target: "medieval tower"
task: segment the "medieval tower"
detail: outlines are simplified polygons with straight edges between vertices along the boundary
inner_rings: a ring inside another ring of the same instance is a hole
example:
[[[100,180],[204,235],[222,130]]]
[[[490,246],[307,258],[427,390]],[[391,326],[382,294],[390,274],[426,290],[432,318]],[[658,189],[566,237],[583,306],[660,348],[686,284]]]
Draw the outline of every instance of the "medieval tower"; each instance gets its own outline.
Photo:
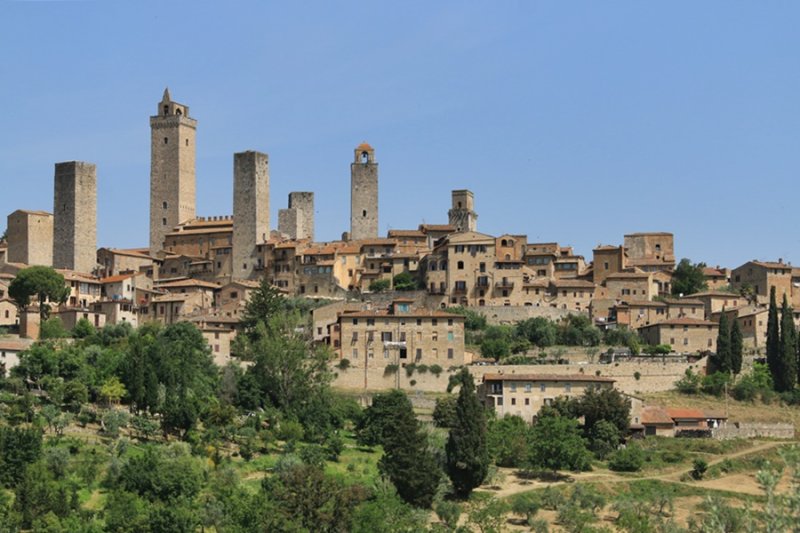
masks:
[[[96,265],[96,207],[97,191],[96,166],[91,163],[73,161],[55,164],[54,184],[53,253],[53,267],[72,270],[84,273],[91,273]]]
[[[278,230],[292,239],[305,239],[313,241],[314,237],[314,192],[290,192],[288,199],[288,209],[283,209],[279,210],[279,226]]]
[[[150,248],[151,256],[162,249],[165,237],[175,226],[195,218],[196,203],[195,141],[197,121],[189,117],[189,107],[172,101],[168,89],[165,89],[162,100],[158,105],[157,114],[150,117],[151,135]]]
[[[351,224],[350,239],[355,240],[373,238],[377,238],[378,234],[378,165],[375,161],[374,150],[370,145],[365,142],[355,148],[355,159],[351,166]]]
[[[452,206],[448,213],[449,221],[449,225],[455,227],[457,232],[477,231],[477,220],[478,216],[474,209],[474,194],[470,191],[465,189],[463,190],[452,190]]]
[[[263,266],[257,252],[257,244],[266,241],[270,232],[269,207],[269,171],[267,154],[254,151],[248,151],[234,154],[233,230],[232,245],[232,278],[237,279],[249,279],[255,271]]]

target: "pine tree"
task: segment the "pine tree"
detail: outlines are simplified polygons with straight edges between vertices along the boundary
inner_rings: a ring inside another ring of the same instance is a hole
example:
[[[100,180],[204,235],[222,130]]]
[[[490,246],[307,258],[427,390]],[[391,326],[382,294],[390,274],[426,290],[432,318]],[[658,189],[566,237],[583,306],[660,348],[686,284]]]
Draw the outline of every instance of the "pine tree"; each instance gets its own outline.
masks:
[[[468,496],[472,490],[480,485],[488,474],[489,458],[487,442],[487,425],[485,412],[476,394],[473,378],[466,369],[462,369],[460,376],[461,385],[456,406],[456,424],[450,429],[448,441],[446,445],[446,469],[457,494],[462,497]]]
[[[436,458],[429,449],[426,435],[420,428],[413,411],[411,403],[406,396],[405,401],[398,404],[392,425],[383,429],[384,454],[379,463],[379,469],[394,484],[399,496],[408,503],[423,508],[429,508],[433,502],[441,477],[441,471]]]
[[[780,363],[780,336],[778,315],[774,285],[770,290],[770,301],[768,315],[766,347],[766,357],[768,366],[774,382],[777,385],[781,378],[782,369]]]
[[[737,319],[734,319],[731,327],[730,336],[730,354],[731,370],[734,374],[738,375],[741,371],[743,359],[743,336]]]
[[[715,371],[730,373],[732,369],[731,360],[731,338],[727,315],[723,310],[720,316],[716,354],[714,361]]]
[[[797,335],[794,324],[792,308],[788,304],[788,300],[786,294],[784,293],[781,311],[780,354],[779,354],[781,371],[780,379],[775,380],[776,389],[780,392],[789,391],[793,389],[797,379]]]

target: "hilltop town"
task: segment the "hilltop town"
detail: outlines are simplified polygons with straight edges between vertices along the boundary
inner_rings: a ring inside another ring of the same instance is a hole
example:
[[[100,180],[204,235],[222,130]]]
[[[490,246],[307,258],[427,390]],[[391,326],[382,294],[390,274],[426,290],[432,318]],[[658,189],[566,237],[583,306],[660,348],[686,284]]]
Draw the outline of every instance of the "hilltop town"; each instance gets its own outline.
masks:
[[[441,223],[379,232],[379,164],[376,150],[365,141],[355,146],[350,167],[350,226],[337,241],[316,241],[314,191],[292,191],[277,212],[278,228],[271,228],[270,168],[268,154],[251,150],[233,154],[232,214],[198,216],[196,209],[196,117],[165,90],[151,117],[149,244],[138,248],[97,247],[98,167],[89,161],[55,162],[53,202],[10,212],[0,254],[0,389],[10,391],[0,414],[0,429],[12,435],[0,444],[0,464],[9,460],[12,439],[41,442],[41,435],[26,434],[28,424],[61,438],[77,417],[76,436],[94,429],[113,449],[102,457],[126,457],[119,478],[108,465],[103,488],[92,477],[87,493],[109,501],[75,504],[60,519],[79,508],[106,527],[127,503],[113,499],[122,493],[153,501],[166,514],[171,501],[124,480],[139,459],[115,448],[122,433],[145,444],[148,472],[183,461],[202,472],[196,456],[206,454],[212,466],[235,465],[246,479],[260,481],[267,498],[281,498],[282,519],[298,521],[291,498],[293,460],[328,484],[326,498],[354,487],[326,479],[322,468],[347,456],[347,476],[362,489],[382,475],[393,483],[397,494],[364,493],[333,505],[364,513],[373,502],[435,509],[442,531],[458,531],[460,509],[448,509],[439,484],[445,473],[452,479],[447,494],[467,506],[470,530],[495,531],[477,523],[493,513],[505,523],[583,532],[573,517],[615,512],[617,530],[647,531],[624,525],[629,509],[596,500],[589,515],[584,500],[594,486],[566,491],[555,471],[600,469],[618,501],[637,482],[615,473],[648,471],[646,482],[684,484],[704,478],[709,456],[716,468],[751,452],[775,459],[781,446],[795,436],[800,310],[800,270],[783,258],[758,258],[740,265],[714,266],[675,257],[675,234],[632,227],[618,242],[599,244],[585,257],[564,242],[530,242],[524,234],[489,235],[479,231],[479,199],[468,189],[453,190],[438,216]],[[473,424],[484,458],[470,482],[453,444],[457,427]],[[310,531],[325,520],[342,520],[329,531],[372,530],[369,515],[324,517],[314,503],[301,523]],[[45,267],[62,286],[29,290],[23,299],[14,292],[35,267]],[[559,463],[538,445],[548,438],[581,450]],[[151,451],[160,426],[164,447],[174,438],[191,443],[193,450]],[[13,507],[12,519],[28,528],[44,519]],[[25,469],[2,481],[21,500]],[[535,489],[562,487],[529,499],[531,471],[541,476]],[[450,441],[437,457],[430,442],[447,429]],[[676,518],[662,510],[643,513],[665,527]],[[497,491],[498,499],[466,500],[473,489]],[[513,514],[528,517],[515,523],[500,497],[517,497]],[[409,512],[407,532],[430,522]],[[532,520],[540,506],[553,512],[545,522]],[[270,515],[259,527],[281,529]],[[192,510],[194,492],[177,507]],[[760,398],[768,412],[753,407]],[[779,330],[777,308],[783,302]]]

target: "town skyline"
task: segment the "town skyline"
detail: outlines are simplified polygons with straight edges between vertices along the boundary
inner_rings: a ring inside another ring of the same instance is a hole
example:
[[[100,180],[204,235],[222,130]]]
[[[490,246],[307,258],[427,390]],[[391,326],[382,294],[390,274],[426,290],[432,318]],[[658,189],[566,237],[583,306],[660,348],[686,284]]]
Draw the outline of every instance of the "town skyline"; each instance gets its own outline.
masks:
[[[591,10],[571,18],[556,9],[513,7],[519,21],[473,8],[456,11],[442,7],[421,23],[394,12],[412,25],[417,44],[404,54],[392,51],[391,43],[410,42],[382,13],[359,36],[341,40],[330,52],[282,29],[279,37],[295,46],[277,47],[278,38],[246,33],[212,53],[209,43],[195,41],[196,52],[180,59],[188,44],[173,50],[182,34],[167,37],[151,29],[157,14],[128,13],[125,8],[75,4],[39,6],[24,3],[3,6],[13,29],[2,38],[7,51],[12,42],[32,48],[23,62],[5,53],[13,77],[29,80],[27,90],[3,88],[8,127],[0,134],[4,153],[1,169],[10,187],[0,202],[7,215],[18,208],[52,210],[53,164],[78,159],[98,164],[98,246],[130,247],[147,245],[146,213],[149,166],[148,118],[165,85],[177,100],[190,106],[198,121],[197,162],[198,216],[231,215],[233,153],[251,149],[269,153],[272,191],[271,227],[277,227],[277,210],[291,190],[316,192],[317,241],[336,240],[348,229],[349,171],[353,148],[363,140],[373,145],[380,168],[380,232],[446,222],[450,190],[465,188],[475,193],[479,232],[527,234],[530,242],[558,241],[588,258],[597,244],[621,244],[622,234],[646,231],[670,231],[676,235],[676,256],[732,268],[751,259],[792,261],[800,242],[791,229],[798,221],[790,198],[798,159],[791,151],[797,107],[789,98],[798,76],[782,66],[791,58],[791,32],[773,13],[761,11],[748,20],[743,11],[720,15],[718,27],[708,31],[726,46],[703,47],[700,59],[664,47],[666,32],[683,26],[700,45],[699,29],[714,9],[706,8],[682,26],[674,13],[661,20],[666,28],[645,39],[646,27],[629,27]],[[82,63],[80,54],[94,41],[110,35],[110,29],[92,25],[85,40],[66,39],[56,50],[46,45],[63,33],[56,23],[87,16],[90,22],[124,14],[133,17],[92,63]],[[552,31],[541,22],[574,22],[588,34],[560,50],[548,50],[531,30]],[[151,32],[137,60],[125,67],[116,59],[133,45],[136,21]],[[338,14],[339,30],[312,16],[309,25],[331,37],[359,27],[357,22]],[[183,15],[198,28],[212,29],[211,14],[219,15],[222,27],[234,17],[203,8]],[[641,51],[604,63],[602,52],[620,48],[632,37],[642,37]],[[776,22],[759,42],[733,37],[758,22]],[[72,59],[91,76],[62,87],[55,81],[72,77],[62,66]],[[595,62],[587,59],[588,38],[619,30],[617,38],[596,43]],[[265,53],[252,70],[234,52],[250,48]],[[365,89],[347,78],[361,66],[374,73]],[[734,232],[723,219],[736,213],[753,217]],[[774,81],[754,88],[745,66]],[[220,83],[208,76],[239,72],[241,83]],[[628,21],[651,21],[652,12],[631,9]],[[753,199],[775,192],[770,209],[760,209]],[[660,90],[652,81],[678,76]],[[328,68],[315,73],[298,66],[303,58],[310,67]],[[276,75],[258,78],[254,71],[272,69]],[[752,182],[764,193],[744,194]],[[23,23],[39,16],[36,28]],[[733,55],[741,65],[725,62]]]

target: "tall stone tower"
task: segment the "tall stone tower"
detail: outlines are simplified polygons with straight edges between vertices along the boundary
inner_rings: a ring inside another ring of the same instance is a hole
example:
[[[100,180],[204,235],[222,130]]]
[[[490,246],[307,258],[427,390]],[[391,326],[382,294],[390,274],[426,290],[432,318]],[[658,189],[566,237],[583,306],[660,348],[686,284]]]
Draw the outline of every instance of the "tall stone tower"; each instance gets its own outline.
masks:
[[[197,121],[189,117],[189,107],[171,100],[168,89],[165,89],[162,100],[158,105],[157,114],[150,117],[151,135],[150,222],[150,251],[151,255],[162,249],[165,236],[174,226],[195,218],[196,212],[196,202],[195,141]]]
[[[477,220],[478,216],[474,209],[474,194],[470,191],[465,189],[463,190],[452,190],[452,206],[448,213],[450,225],[456,228],[458,232],[477,231]]]
[[[249,279],[261,264],[257,252],[257,243],[264,242],[269,236],[270,231],[269,210],[269,178],[268,155],[253,150],[234,154],[233,238],[232,247],[232,278],[237,279]]]
[[[288,200],[288,209],[279,209],[279,224],[278,228],[279,232],[286,235],[291,239],[307,239],[313,241],[314,237],[314,192],[290,192]]]
[[[96,167],[93,163],[70,161],[56,164],[54,181],[53,264],[55,268],[68,269],[91,274],[96,265],[96,208],[97,190]]]
[[[375,161],[374,150],[370,145],[365,142],[355,148],[355,159],[351,166],[351,224],[350,239],[355,240],[373,238],[378,237],[378,165]]]
[[[29,265],[53,266],[53,214],[42,211],[17,210],[7,216],[7,231],[8,245],[6,261],[10,263],[23,263]]]

